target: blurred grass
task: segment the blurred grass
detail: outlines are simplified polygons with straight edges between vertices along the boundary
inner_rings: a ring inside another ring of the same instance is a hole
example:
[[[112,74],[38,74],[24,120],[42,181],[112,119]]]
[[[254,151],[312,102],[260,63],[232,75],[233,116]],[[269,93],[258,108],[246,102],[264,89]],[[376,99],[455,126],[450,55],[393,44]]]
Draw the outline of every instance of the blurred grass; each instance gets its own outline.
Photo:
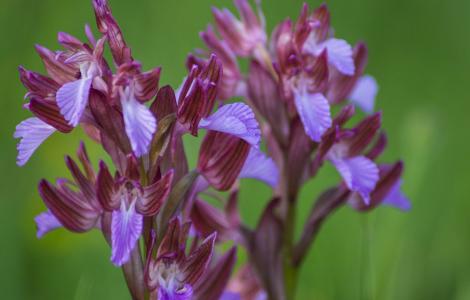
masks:
[[[377,108],[384,110],[384,124],[391,142],[383,161],[401,158],[406,161],[405,190],[413,202],[413,210],[406,215],[388,208],[381,208],[368,216],[356,214],[348,208],[341,209],[325,225],[302,270],[298,299],[360,299],[361,281],[370,285],[370,299],[470,299],[470,246],[469,155],[470,151],[468,113],[470,106],[468,89],[470,78],[470,1],[463,0],[360,0],[352,1],[329,1],[336,33],[352,42],[365,39],[370,51],[368,73],[373,74],[381,85]],[[109,251],[98,232],[76,236],[59,230],[40,240],[36,240],[33,217],[44,208],[35,190],[38,180],[43,177],[50,179],[67,174],[61,157],[67,153],[74,153],[82,134],[78,132],[67,136],[56,134],[39,149],[25,168],[15,167],[15,141],[11,138],[15,125],[28,115],[21,107],[24,91],[18,79],[17,68],[20,64],[34,70],[44,70],[34,51],[33,43],[40,43],[53,49],[57,48],[56,31],[66,31],[83,39],[83,23],[95,24],[89,1],[29,0],[0,0],[0,7],[0,77],[2,97],[1,105],[0,156],[2,201],[0,235],[0,288],[3,299],[128,299],[120,271],[109,263]],[[202,47],[197,34],[211,21],[210,5],[234,7],[228,0],[132,1],[110,0],[115,14],[136,57],[148,68],[157,65],[163,66],[162,84],[168,83],[177,86],[185,73],[184,58],[195,46]],[[242,183],[241,204],[243,216],[253,225],[269,194],[267,188],[248,179]],[[333,169],[327,168],[303,189],[299,216],[305,217],[315,196],[338,178]],[[265,0],[263,4],[269,27],[288,16],[296,18],[302,1]],[[361,279],[361,254],[366,246],[369,252],[370,276]],[[94,161],[102,157],[102,152],[86,139]],[[364,243],[363,227],[365,217],[370,234],[369,243]],[[189,143],[189,155],[193,162],[196,156],[195,144]],[[319,1],[308,1],[317,6]]]

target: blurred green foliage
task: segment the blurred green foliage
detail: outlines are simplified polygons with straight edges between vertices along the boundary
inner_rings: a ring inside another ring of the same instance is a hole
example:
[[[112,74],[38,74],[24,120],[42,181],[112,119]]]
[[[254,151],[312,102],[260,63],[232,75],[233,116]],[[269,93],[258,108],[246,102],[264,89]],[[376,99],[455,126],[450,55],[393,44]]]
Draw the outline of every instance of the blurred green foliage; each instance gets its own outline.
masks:
[[[299,299],[325,300],[330,299],[402,299],[470,299],[470,216],[469,186],[470,152],[468,112],[470,108],[470,0],[337,0],[328,2],[333,16],[332,21],[338,35],[351,42],[365,40],[371,52],[367,72],[376,77],[380,85],[378,108],[384,111],[384,126],[389,134],[390,144],[383,161],[401,158],[406,162],[404,189],[413,202],[413,210],[406,215],[389,208],[379,208],[371,214],[358,214],[346,207],[337,212],[325,225],[301,272]],[[62,158],[65,153],[74,153],[83,134],[79,132],[67,136],[56,134],[41,147],[26,166],[20,169],[15,164],[15,141],[11,138],[15,125],[29,115],[21,107],[24,90],[18,79],[17,67],[21,64],[30,69],[44,70],[33,48],[35,42],[56,50],[56,31],[65,31],[82,38],[84,23],[95,24],[90,1],[28,0],[0,0],[0,64],[1,110],[0,185],[1,189],[0,230],[0,291],[2,299],[129,299],[119,268],[113,268],[109,261],[110,252],[98,232],[78,236],[59,229],[40,240],[36,240],[33,217],[44,209],[36,190],[37,181],[43,177],[50,179],[67,174]],[[178,85],[185,74],[185,55],[194,48],[203,46],[197,35],[211,20],[211,5],[233,7],[229,0],[146,0],[136,1],[110,0],[113,10],[136,57],[148,68],[158,65],[163,67],[162,84]],[[241,196],[242,215],[253,225],[269,194],[267,188],[253,181],[244,181]],[[336,173],[328,166],[314,182],[309,182],[302,192],[299,229],[317,193],[338,180]],[[263,4],[269,28],[285,17],[297,18],[302,0],[265,0]],[[103,154],[92,142],[85,138],[93,158],[96,162]],[[189,142],[189,155],[194,162],[196,155],[196,144]],[[311,5],[318,6],[319,1],[308,1]]]

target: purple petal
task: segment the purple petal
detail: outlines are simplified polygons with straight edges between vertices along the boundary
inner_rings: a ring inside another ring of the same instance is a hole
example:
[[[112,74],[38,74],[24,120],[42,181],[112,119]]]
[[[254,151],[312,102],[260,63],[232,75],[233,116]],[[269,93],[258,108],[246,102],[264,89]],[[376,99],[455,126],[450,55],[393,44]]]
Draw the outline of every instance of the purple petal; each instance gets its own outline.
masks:
[[[192,287],[188,284],[186,284],[183,288],[176,290],[173,288],[171,283],[168,288],[160,287],[158,290],[158,300],[191,300],[193,295],[193,291]]]
[[[389,205],[397,208],[403,211],[407,211],[411,209],[411,204],[408,198],[403,194],[401,190],[402,180],[398,180],[395,184],[391,189],[385,199],[382,203],[385,205]]]
[[[43,212],[35,217],[34,219],[37,227],[37,238],[41,238],[42,237],[47,233],[62,226],[62,225],[56,217],[48,210],[48,211]]]
[[[70,125],[75,126],[79,123],[83,112],[87,104],[90,90],[93,78],[83,78],[78,80],[66,83],[57,91],[56,95],[57,103],[60,109],[60,112],[69,123]]]
[[[373,113],[374,108],[375,100],[378,90],[378,85],[376,81],[372,76],[368,75],[364,75],[359,79],[349,97],[350,101],[354,104],[359,107],[365,112],[369,114]]]
[[[214,113],[208,117],[201,120],[199,124],[199,128],[222,132],[234,135],[244,140],[255,147],[259,144],[261,132],[260,133],[259,125],[252,110],[248,105],[241,103],[235,103],[233,104],[228,104],[221,107]]]
[[[357,156],[350,158],[331,158],[331,161],[343,178],[348,188],[352,191],[359,193],[364,200],[365,204],[369,205],[370,201],[370,194],[375,187],[377,182],[379,179],[379,170],[375,163],[369,159],[363,156]]]
[[[219,300],[240,300],[241,298],[240,294],[238,293],[225,291],[221,296]]]
[[[294,96],[295,104],[306,133],[314,142],[320,142],[322,136],[327,129],[331,127],[332,123],[330,112],[330,106],[327,99],[321,93],[309,93],[305,90],[294,90]]]
[[[335,66],[341,74],[353,76],[355,72],[355,66],[353,58],[353,51],[351,46],[344,40],[339,39],[331,38],[316,47],[314,55],[320,55],[325,48],[327,49],[328,59],[329,64]]]
[[[21,139],[17,147],[18,152],[17,161],[17,166],[23,166],[27,162],[34,152],[44,140],[48,138],[48,137],[57,130],[55,128],[49,125],[38,118],[33,117],[23,121],[17,126],[14,134],[14,138],[19,138]]]
[[[153,135],[157,129],[156,119],[149,109],[145,105],[140,103],[132,97],[126,97],[129,99],[122,99],[122,103],[125,127],[127,135],[131,143],[132,149],[137,157],[140,157],[148,152]]]
[[[111,261],[117,266],[121,266],[129,260],[130,254],[136,245],[142,231],[143,223],[143,216],[139,214],[135,211],[135,202],[131,204],[127,210],[124,201],[121,204],[120,210],[115,210],[112,214],[112,254]]]
[[[273,160],[258,149],[254,147],[252,147],[247,158],[243,167],[240,173],[239,178],[252,178],[260,180],[273,187],[276,187],[279,177],[279,172],[277,167]]]

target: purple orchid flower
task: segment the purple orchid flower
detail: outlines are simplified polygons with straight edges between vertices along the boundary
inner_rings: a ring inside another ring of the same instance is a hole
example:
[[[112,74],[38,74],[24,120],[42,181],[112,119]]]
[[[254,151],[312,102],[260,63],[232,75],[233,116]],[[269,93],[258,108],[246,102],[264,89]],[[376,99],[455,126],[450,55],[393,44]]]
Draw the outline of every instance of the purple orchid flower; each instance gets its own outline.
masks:
[[[112,261],[116,266],[120,266],[128,260],[130,255],[142,233],[143,223],[144,216],[155,216],[158,212],[168,196],[173,178],[173,171],[171,170],[164,175],[161,179],[146,187],[142,187],[138,181],[136,162],[131,158],[128,162],[128,176],[122,176],[117,173],[113,179],[106,165],[101,161],[100,168],[97,178],[97,195],[100,202],[106,212],[112,213],[111,230]]]
[[[160,300],[188,300],[193,299],[194,288],[198,281],[205,272],[212,255],[216,234],[212,234],[203,241],[187,255],[185,251],[186,247],[186,242],[190,227],[190,223],[185,223],[181,225],[179,220],[176,217],[170,224],[166,234],[159,247],[155,257],[149,257],[147,262],[146,271],[146,279],[147,285],[154,298]]]

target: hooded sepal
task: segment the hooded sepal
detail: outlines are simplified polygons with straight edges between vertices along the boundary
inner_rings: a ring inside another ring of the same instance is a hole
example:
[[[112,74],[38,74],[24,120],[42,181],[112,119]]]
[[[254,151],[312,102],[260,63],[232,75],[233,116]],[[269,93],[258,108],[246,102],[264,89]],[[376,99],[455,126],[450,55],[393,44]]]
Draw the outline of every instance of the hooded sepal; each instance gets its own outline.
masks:
[[[206,134],[200,149],[198,164],[198,169],[213,187],[219,190],[226,190],[231,187],[238,177],[248,155],[249,154],[250,146],[246,141],[225,133],[219,132],[211,131]]]

